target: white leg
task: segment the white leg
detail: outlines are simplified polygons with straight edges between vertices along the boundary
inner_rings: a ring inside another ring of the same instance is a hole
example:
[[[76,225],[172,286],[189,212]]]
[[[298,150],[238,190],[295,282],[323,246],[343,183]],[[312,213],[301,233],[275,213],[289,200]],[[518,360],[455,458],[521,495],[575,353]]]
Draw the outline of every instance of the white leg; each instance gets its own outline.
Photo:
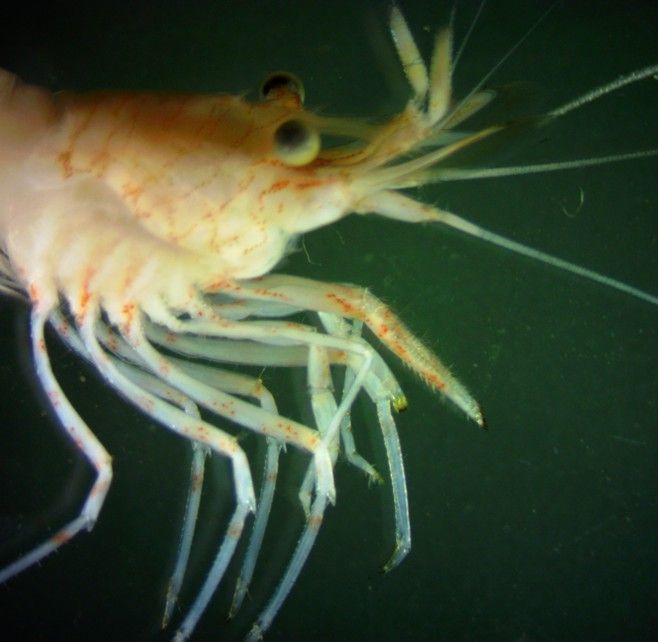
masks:
[[[385,380],[373,377],[366,382],[366,390],[372,400],[376,405],[378,418],[386,450],[391,481],[394,506],[395,526],[395,550],[384,567],[384,571],[389,571],[400,563],[411,549],[411,532],[406,479],[402,454],[396,426],[391,411],[390,392],[381,382]],[[340,336],[344,336],[350,333],[348,325],[343,319],[326,313],[320,313],[320,317],[327,330]],[[358,322],[352,332],[360,332],[360,323]],[[404,398],[400,390],[398,399]],[[390,377],[394,380],[393,376],[389,371]],[[405,408],[406,404],[398,408]]]
[[[308,362],[308,348],[301,346],[268,346],[254,343],[174,334],[166,331],[162,327],[151,325],[147,327],[147,335],[150,340],[168,349],[190,357],[200,357],[215,361],[251,365],[281,367],[304,367]],[[348,414],[341,425],[341,434],[344,443],[345,455],[349,462],[364,471],[371,481],[381,482],[381,478],[373,466],[357,453],[351,431],[350,419]],[[378,389],[385,388],[389,399],[397,401],[398,405],[403,404],[404,395],[388,368],[380,357],[375,353],[372,369],[367,378],[375,377],[379,380]],[[352,366],[342,351],[326,350],[331,365],[348,365],[344,384],[343,397],[353,384],[356,365]],[[369,388],[367,381],[364,387]]]
[[[305,367],[308,362],[308,348],[301,346],[267,346],[255,343],[173,334],[158,326],[150,325],[147,329],[147,336],[151,341],[172,351],[191,357],[199,357],[215,361],[251,365],[281,367]],[[378,380],[376,386],[377,390],[386,389],[387,398],[395,400],[398,407],[404,406],[404,396],[397,382],[381,357],[374,353],[374,361],[365,383],[366,391],[370,388],[368,381],[372,376]],[[356,452],[349,417],[347,415],[341,426],[341,434],[344,443],[345,455],[349,462],[363,470],[372,481],[380,482],[381,478],[375,469]],[[350,363],[343,351],[326,350],[330,364],[348,366],[344,385],[343,396],[353,384],[355,372],[359,365]]]
[[[347,413],[370,371],[373,363],[376,359],[374,351],[364,341],[348,340],[320,334],[313,329],[299,324],[268,322],[234,322],[219,318],[196,321],[179,321],[164,311],[158,311],[157,322],[165,325],[170,332],[196,334],[204,336],[227,338],[245,338],[264,343],[284,344],[293,343],[348,352],[361,360],[353,385],[342,401],[327,431],[326,444],[331,443],[340,428],[343,418]],[[161,369],[163,365],[156,359],[150,366]],[[174,345],[175,340],[173,336],[167,345]],[[150,352],[154,358],[157,354],[151,347]],[[199,399],[191,395],[202,403]]]
[[[205,407],[221,416],[266,436],[277,439],[282,442],[290,443],[312,454],[318,476],[319,492],[325,494],[333,501],[335,494],[332,468],[328,450],[315,431],[295,421],[270,413],[203,383],[185,373],[170,360],[162,355],[149,343],[144,334],[139,320],[133,319],[127,338],[133,348],[153,372],[157,372],[167,383],[180,390]],[[215,325],[210,326],[216,330]]]
[[[394,499],[396,530],[396,549],[385,568],[390,569],[402,559],[410,547],[410,529],[406,486],[399,442],[392,414],[380,402],[384,401],[398,410],[406,409],[406,400],[395,379],[381,358],[375,352],[372,368],[364,383],[366,391],[377,407],[390,469]],[[250,349],[243,351],[241,346],[236,348],[231,341],[167,333],[155,325],[148,329],[149,337],[167,347],[191,356],[200,356],[239,363],[261,364],[279,366],[303,366],[307,360],[307,351],[297,346],[262,346],[248,343],[243,346]],[[321,313],[321,317],[328,331],[335,335],[346,336],[348,331],[344,322],[334,315]],[[310,481],[306,479],[300,492],[307,515],[310,501]],[[332,350],[336,362],[345,363],[344,359],[337,359],[338,351]],[[346,374],[352,377],[356,367]],[[340,320],[342,328],[337,327]]]
[[[234,617],[244,600],[251,582],[264,537],[265,531],[268,521],[274,494],[278,472],[279,457],[281,446],[275,440],[269,439],[268,441],[258,507],[254,519],[253,527],[236,586],[228,616],[230,618]]]
[[[314,502],[310,504],[310,489],[313,479],[314,468],[309,467],[300,491],[300,499],[304,507],[307,519],[299,541],[284,575],[271,598],[247,636],[246,640],[260,640],[263,634],[269,627],[296,581],[314,544],[321,525],[326,507],[326,499],[316,492]],[[309,346],[308,382],[313,412],[319,431],[330,450],[334,462],[337,454],[337,435],[334,423],[339,411],[334,397],[331,391],[331,378],[327,356],[323,349],[316,346]],[[353,397],[349,402],[349,407],[353,401]]]
[[[325,350],[316,346],[310,346],[307,370],[307,383],[312,409],[317,427],[329,449],[334,465],[337,458],[339,447],[338,439],[332,438],[327,434],[333,418],[337,415],[338,409],[333,393],[333,384],[329,364],[328,356]],[[314,482],[313,469],[308,467],[299,492],[299,497],[306,516],[310,516],[311,504],[311,494]],[[343,416],[341,424],[350,416],[348,411]]]
[[[253,641],[260,640],[278,612],[297,579],[304,565],[320,529],[326,505],[326,496],[316,494],[315,498],[302,535],[298,543],[290,563],[281,581],[272,597],[245,639],[247,641]]]
[[[192,459],[190,469],[190,479],[179,543],[179,548],[173,571],[167,587],[164,612],[160,628],[166,628],[169,622],[178,598],[189,560],[190,553],[197,521],[205,470],[205,462],[208,452],[206,448],[197,442],[192,442]]]
[[[168,583],[163,618],[161,627],[165,628],[168,624],[178,597],[187,568],[197,521],[205,471],[205,461],[210,451],[208,447],[196,441],[191,441],[192,457],[186,503],[181,529],[178,552],[171,577]],[[115,367],[134,383],[141,388],[150,392],[161,399],[169,401],[179,407],[188,415],[199,420],[200,416],[197,406],[187,397],[148,373],[128,363],[117,360],[113,360]]]
[[[484,417],[478,403],[435,354],[413,335],[388,307],[365,289],[353,286],[324,283],[286,275],[272,274],[242,285],[241,296],[262,299],[282,300],[292,305],[301,305],[310,310],[330,313],[340,317],[362,320],[379,339],[385,345],[432,387],[452,401],[481,427],[485,427]],[[390,399],[397,411],[406,405],[405,399]],[[373,368],[377,367],[373,361]]]
[[[334,464],[339,450],[339,441],[334,422],[339,411],[333,391],[333,384],[330,367],[330,358],[327,351],[312,345],[309,350],[309,357],[307,370],[309,394],[316,423],[330,449]],[[343,413],[338,426],[341,435],[351,448],[346,449],[346,455],[351,463],[365,471],[372,480],[380,481],[381,478],[372,466],[356,453],[353,438],[349,431],[350,423],[350,411]],[[307,516],[310,512],[311,492],[313,485],[313,471],[309,468],[305,476],[299,492],[299,496]],[[341,404],[346,403],[350,409],[354,399],[350,402],[348,396],[352,391],[360,389],[354,369],[348,368],[346,370]],[[370,370],[366,374],[364,382],[373,376]],[[333,428],[334,432],[333,436],[327,433]],[[332,335],[346,338],[346,335]]]
[[[278,612],[297,579],[315,542],[322,521],[326,503],[323,497],[316,495],[307,516],[307,522],[287,570],[272,597],[245,639],[251,641],[260,640]],[[348,413],[340,415],[333,395],[329,393],[330,381],[329,361],[326,354],[317,346],[309,346],[310,353],[308,370],[315,417],[324,442],[330,445],[337,439],[337,430]],[[368,381],[377,380],[370,369],[371,361],[367,363],[367,370],[356,371],[355,382],[346,388],[346,393],[340,405],[346,404],[350,408],[361,385]],[[389,465],[393,461],[400,466],[391,473],[400,476],[404,492],[402,507],[406,509],[406,489],[398,441],[397,459],[389,457]],[[392,420],[390,413],[390,397],[387,395],[377,404],[380,421]],[[393,556],[387,565],[386,570],[397,564],[408,551],[408,547],[404,550],[398,545]],[[409,544],[408,509],[406,513],[406,534],[404,530],[404,521],[401,517],[396,504],[396,520],[403,523],[402,532],[396,530],[396,535],[401,535]],[[391,425],[382,426],[388,451],[391,444],[389,430]],[[399,490],[394,482],[394,493]],[[380,387],[379,394],[385,388]],[[393,424],[393,433],[397,436]],[[338,424],[336,417],[341,417]],[[361,383],[357,380],[363,376]]]
[[[394,378],[379,356],[372,352],[372,368],[366,369],[352,366],[354,372],[360,372],[367,391],[377,406],[391,472],[395,511],[396,529],[396,548],[385,568],[390,569],[404,557],[410,548],[410,532],[406,486],[399,442],[390,410],[391,402],[398,411],[406,407],[406,401]],[[317,339],[323,336],[296,325],[292,331],[288,325],[274,324],[241,323],[238,329],[235,324],[221,323],[218,327],[207,322],[194,323],[194,330],[202,334],[215,334],[221,337],[233,334],[244,337],[250,332],[255,340],[271,340],[273,329],[274,339],[285,337],[310,344],[309,348],[320,350]],[[219,352],[212,356],[241,362],[240,351],[236,349],[226,340],[181,335],[177,333],[190,328],[189,324],[174,324],[170,328],[170,334],[160,332],[158,340],[168,347],[208,358],[214,341],[218,342]],[[278,365],[302,365],[303,354],[294,346],[269,346],[260,351],[257,357]],[[337,353],[338,347],[361,345],[358,341],[344,339],[348,333],[344,330],[338,331],[336,322],[331,330],[327,322],[328,330],[343,341],[335,341],[337,337],[331,337],[330,349],[323,345],[321,350]],[[302,497],[308,514],[318,516],[318,507],[308,508],[310,497],[308,480],[302,488]],[[307,555],[314,538],[308,532],[303,539],[302,554]],[[344,400],[348,410],[360,385],[352,386],[351,399]],[[256,363],[256,352],[252,351],[248,357],[251,363]],[[159,332],[151,327],[148,335],[152,337]],[[281,591],[289,591],[291,586],[284,583]],[[315,369],[309,360],[309,374]],[[325,432],[329,432],[329,426],[325,423]],[[327,318],[338,318],[328,314]],[[324,443],[330,443],[330,437]]]
[[[224,338],[245,338],[259,342],[277,345],[300,344],[325,349],[342,350],[361,360],[352,387],[342,400],[328,428],[325,443],[329,444],[338,432],[343,418],[347,413],[376,360],[376,356],[372,348],[362,340],[348,339],[320,334],[314,329],[304,325],[291,323],[250,321],[234,322],[218,317],[210,310],[206,315],[206,319],[201,321],[188,321],[182,322],[161,311],[157,322],[164,324],[169,330],[185,333],[191,333]],[[265,299],[267,297],[254,297]]]
[[[375,468],[360,455],[358,454],[352,430],[351,417],[347,414],[341,426],[341,436],[345,457],[351,464],[360,469],[367,475],[370,482],[382,483],[383,480]],[[317,313],[326,331],[335,336],[360,337],[363,323],[357,320],[352,323],[351,327],[342,319],[326,313]],[[343,386],[342,396],[344,397],[353,384],[354,378],[354,369],[346,369]],[[374,369],[381,370],[373,365],[373,371],[364,386],[369,391],[369,380],[373,377],[379,379]],[[377,354],[376,365],[383,366],[389,374],[391,373]],[[396,390],[394,395],[400,397],[402,393],[394,378]]]
[[[209,451],[207,447],[193,440],[192,445],[192,459],[185,513],[182,526],[179,548],[173,572],[168,585],[164,613],[161,627],[166,628],[178,597],[189,559],[198,513],[205,469],[205,459]],[[196,404],[179,392],[148,373],[135,367],[142,362],[124,341],[100,323],[95,332],[104,346],[114,354],[118,355],[124,360],[112,359],[115,367],[138,386],[165,400],[172,402],[193,417],[200,418]],[[65,343],[73,350],[86,360],[91,361],[91,357],[76,331],[58,310],[51,315],[51,322]]]
[[[454,378],[434,355],[418,341],[384,305],[363,289],[353,287],[319,283],[298,277],[291,277],[283,275],[269,275],[260,279],[252,285],[246,284],[241,295],[246,297],[267,298],[320,311],[323,324],[333,336],[346,337],[349,331],[341,317],[347,314],[356,319],[363,320],[379,338],[430,383],[452,399],[482,426],[484,422],[478,405],[461,384]],[[410,524],[406,481],[400,444],[390,406],[399,411],[406,408],[406,399],[380,357],[373,352],[372,370],[390,374],[380,378],[373,376],[364,378],[365,389],[376,404],[379,421],[384,439],[391,476],[395,512],[396,544],[393,554],[385,566],[385,570],[390,570],[406,556],[411,546]],[[395,382],[397,392],[391,395],[391,382]],[[257,292],[251,292],[250,287],[257,288]]]
[[[256,563],[262,544],[275,491],[281,443],[268,437],[263,475],[253,527],[242,564],[229,614],[229,619],[237,612],[245,596],[252,578]],[[273,414],[278,414],[273,397],[261,382],[240,374],[218,370],[219,369],[177,359],[173,359],[174,363],[188,374],[201,381],[227,392],[257,399],[264,410]]]
[[[81,321],[80,334],[85,346],[95,365],[113,387],[155,420],[188,439],[195,440],[206,445],[216,452],[231,459],[233,465],[234,481],[236,496],[236,506],[228,526],[226,535],[206,580],[194,604],[177,633],[177,639],[182,640],[189,636],[221,578],[232,556],[243,529],[246,515],[255,510],[255,498],[248,463],[244,453],[234,438],[201,419],[191,417],[133,382],[117,368],[112,357],[102,349],[96,337],[97,316],[86,315]]]
[[[54,411],[66,432],[96,470],[96,478],[89,492],[79,515],[43,543],[0,571],[0,584],[36,563],[57,549],[84,528],[91,531],[97,519],[110,485],[112,477],[111,459],[109,455],[74,409],[64,394],[53,373],[48,356],[44,333],[44,325],[49,314],[34,308],[31,315],[31,339],[33,354],[37,375]]]
[[[232,608],[233,613],[239,606],[249,585],[262,542],[269,515],[274,493],[277,473],[280,444],[269,438],[262,485],[252,531],[236,588],[237,601]],[[178,558],[168,588],[163,627],[168,623],[180,589],[188,561],[197,516],[203,478],[205,450],[195,442],[191,474],[191,480]],[[225,392],[255,398],[266,411],[277,414],[273,397],[260,382],[250,377],[178,359],[172,359],[173,363],[191,376]],[[186,399],[184,395],[151,375],[131,367],[126,373],[134,382],[136,377],[145,388],[162,398],[172,397],[171,392]],[[144,365],[143,360],[119,337],[110,334],[105,327],[96,331],[109,349],[121,354],[122,358]],[[118,368],[128,370],[127,365],[117,361]]]
[[[145,327],[147,336],[150,341],[170,351],[189,357],[196,357],[220,363],[230,363],[246,365],[281,367],[305,367],[308,362],[308,347],[301,345],[282,346],[261,344],[252,342],[182,334],[171,332],[158,325],[147,323]],[[387,365],[377,353],[373,351],[373,361],[369,375],[377,378],[381,386],[387,390],[388,397],[396,410],[403,410],[406,406],[406,400],[402,391]],[[360,365],[358,359],[342,350],[327,348],[331,365],[349,366],[354,372],[358,371]]]

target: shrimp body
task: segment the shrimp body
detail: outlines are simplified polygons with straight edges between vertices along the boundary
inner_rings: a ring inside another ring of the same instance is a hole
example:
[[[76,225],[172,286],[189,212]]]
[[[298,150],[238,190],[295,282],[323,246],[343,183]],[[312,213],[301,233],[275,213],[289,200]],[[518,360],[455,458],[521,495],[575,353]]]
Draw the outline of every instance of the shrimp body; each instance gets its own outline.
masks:
[[[424,63],[401,12],[392,9],[390,29],[413,96],[401,112],[380,125],[318,115],[304,109],[299,81],[288,74],[274,73],[263,85],[260,103],[227,95],[173,96],[144,93],[55,93],[23,84],[10,73],[0,70],[0,290],[24,297],[31,307],[31,340],[36,372],[63,427],[97,473],[80,514],[40,545],[0,571],[1,582],[30,567],[97,520],[112,478],[111,458],[67,398],[51,369],[43,326],[49,322],[66,345],[92,364],[115,390],[151,418],[192,443],[193,465],[178,561],[169,586],[163,626],[170,621],[184,575],[195,526],[205,457],[210,451],[227,459],[232,467],[236,503],[225,535],[206,580],[174,638],[189,638],[231,560],[250,513],[256,514],[230,613],[236,613],[248,589],[268,521],[281,447],[288,443],[308,453],[311,460],[299,494],[308,521],[281,582],[248,636],[256,640],[267,629],[295,582],[312,547],[328,503],[335,502],[333,467],[340,450],[373,481],[382,476],[356,452],[350,424],[350,408],[362,390],[375,408],[388,458],[395,513],[395,549],[386,569],[396,566],[411,546],[406,483],[393,413],[407,408],[405,395],[382,357],[360,333],[364,323],[385,347],[480,427],[486,427],[482,410],[472,395],[390,309],[365,289],[271,273],[300,234],[325,226],[349,214],[373,213],[407,222],[441,223],[656,304],[656,296],[509,240],[398,191],[427,183],[485,176],[487,171],[446,167],[446,159],[506,129],[503,124],[469,132],[457,128],[496,97],[479,84],[461,101],[452,97],[452,30],[439,29],[429,67]],[[228,364],[305,368],[314,426],[280,415],[272,394],[256,379],[222,367]],[[534,119],[538,128],[610,92],[658,73],[656,65],[631,73]],[[248,457],[226,425],[237,424],[266,438],[267,448],[258,505]],[[317,316],[317,325],[286,319],[302,309]],[[335,392],[331,367],[345,369],[343,391]],[[550,170],[599,163],[588,159],[540,168]],[[332,147],[322,146],[322,135],[349,141]],[[498,173],[521,173],[518,168],[497,168]],[[656,155],[653,149],[623,158]]]
[[[205,289],[210,283],[233,278],[252,278],[268,272],[280,260],[294,235],[344,215],[351,201],[345,182],[314,168],[292,169],[273,156],[273,132],[300,110],[295,106],[272,101],[253,105],[235,96],[168,97],[145,94],[75,96],[65,94],[50,96],[40,92],[41,108],[47,115],[18,160],[15,152],[1,172],[11,175],[12,189],[4,192],[0,218],[8,252],[24,286],[43,282],[32,268],[54,276],[49,290],[64,292],[69,300],[84,290],[82,297],[98,297],[111,306],[113,300],[141,300],[158,295],[176,307],[186,304],[191,288]],[[16,85],[2,107],[4,111],[13,111],[32,88]]]

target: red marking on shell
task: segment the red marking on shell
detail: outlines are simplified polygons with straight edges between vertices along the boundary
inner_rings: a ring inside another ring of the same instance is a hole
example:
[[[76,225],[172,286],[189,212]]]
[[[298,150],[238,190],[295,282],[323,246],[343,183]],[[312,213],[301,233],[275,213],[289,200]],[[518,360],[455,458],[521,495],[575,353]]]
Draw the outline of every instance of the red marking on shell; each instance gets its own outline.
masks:
[[[108,489],[110,484],[109,480],[106,480],[94,486],[93,486],[90,493],[90,497],[95,497],[100,495],[104,495]]]
[[[210,283],[205,290],[209,292],[222,291],[239,291],[241,287],[233,285],[228,279],[220,278]]]
[[[320,180],[316,179],[311,179],[304,181],[299,181],[294,183],[294,188],[301,190],[311,189],[325,184],[325,181]]]
[[[195,473],[192,477],[192,485],[195,490],[199,489],[202,486],[203,482],[203,475],[198,473]]]
[[[428,383],[440,391],[444,389],[446,385],[444,381],[439,378],[436,374],[432,373],[423,373],[424,378],[426,379]]]
[[[149,397],[144,396],[139,399],[138,403],[141,409],[148,414],[150,414],[153,412],[155,404],[153,400]]]
[[[203,424],[199,424],[195,426],[194,431],[196,434],[198,438],[202,439],[207,440],[207,439],[209,435],[209,431],[207,427]]]
[[[290,301],[289,297],[282,293],[271,290],[264,288],[258,288],[254,290],[253,289],[253,293],[260,296],[264,296],[270,298],[272,298],[284,301]]]
[[[130,330],[134,317],[135,305],[131,303],[127,303],[122,306],[122,313],[124,317],[124,331],[126,334],[130,332]]]
[[[276,181],[270,185],[270,187],[263,191],[262,194],[265,195],[278,192],[287,188],[290,184],[290,179],[281,179]]]
[[[227,401],[229,402],[215,402],[211,405],[219,412],[224,415],[233,416],[236,414],[233,402]]]
[[[408,353],[406,349],[398,342],[394,342],[390,347],[393,351],[395,353],[403,359],[405,358]]]
[[[237,540],[238,539],[239,539],[242,533],[242,526],[237,526],[235,527],[229,528],[227,531],[227,536]]]
[[[79,300],[79,304],[80,312],[79,316],[83,316],[89,302],[91,295],[89,289],[90,281],[93,275],[93,270],[87,268],[85,275]]]
[[[308,438],[308,444],[310,449],[313,450],[319,445],[321,441],[320,437],[315,434]]]
[[[144,187],[140,184],[129,180],[126,181],[122,187],[122,195],[128,200],[132,200],[135,204],[144,191]]]
[[[58,407],[60,403],[60,399],[59,392],[55,390],[51,390],[49,391],[48,392],[48,397],[50,401],[50,402],[54,408]]]
[[[356,310],[354,306],[345,299],[339,296],[332,292],[326,293],[326,298],[334,302],[341,309],[345,316],[352,317],[352,318],[357,316]]]
[[[321,515],[311,515],[308,519],[307,523],[310,528],[317,530],[321,527],[322,521],[323,519]]]
[[[71,534],[67,531],[63,531],[53,536],[53,541],[58,545],[60,545],[66,543],[71,538]]]
[[[57,159],[62,167],[63,174],[65,178],[70,178],[73,174],[73,169],[71,159],[72,154],[70,150],[65,150],[58,155]]]

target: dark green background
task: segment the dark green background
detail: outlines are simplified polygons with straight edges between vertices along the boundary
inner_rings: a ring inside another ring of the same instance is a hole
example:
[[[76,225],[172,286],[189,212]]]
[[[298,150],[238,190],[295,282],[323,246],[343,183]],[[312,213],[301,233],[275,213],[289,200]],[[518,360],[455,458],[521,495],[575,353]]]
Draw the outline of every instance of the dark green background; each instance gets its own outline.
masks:
[[[389,488],[368,488],[364,478],[341,462],[336,469],[338,496],[302,576],[266,638],[270,640],[649,640],[658,628],[657,478],[657,308],[448,231],[353,217],[304,239],[312,264],[301,251],[288,259],[283,270],[325,280],[349,281],[365,285],[395,308],[412,328],[449,363],[485,406],[491,432],[481,433],[389,358],[411,404],[398,421],[408,474],[413,536],[413,552],[399,568],[384,577],[379,571],[393,545]],[[90,3],[80,12],[68,1],[44,10],[27,6],[24,19],[4,17],[0,64],[29,80],[56,88],[145,88],[175,91],[249,91],[271,69],[290,69],[305,79],[308,103],[329,113],[386,116],[404,103],[405,85],[386,34],[386,4],[334,3]],[[53,359],[69,395],[115,458],[115,481],[96,529],[0,589],[0,620],[5,640],[156,640],[164,589],[175,551],[186,482],[187,446],[124,405],[53,340]],[[657,161],[652,159],[555,174],[423,188],[417,195],[519,240],[658,293]],[[24,307],[1,301],[0,556],[8,562],[76,512],[91,478],[87,467],[62,436],[37,393],[29,365]],[[658,15],[655,2],[584,2],[560,4],[492,80],[496,86],[520,79],[545,107],[555,106],[626,71],[658,61],[655,33]],[[647,80],[569,116],[539,136],[512,142],[494,158],[507,164],[570,159],[658,147],[658,86]],[[227,590],[213,602],[198,629],[197,640],[235,639],[243,634],[282,571],[302,521],[294,496],[303,461],[291,452],[283,458],[281,484],[261,568],[248,606],[232,627],[226,628]],[[549,5],[542,2],[495,2],[488,7],[457,68],[457,86],[465,91],[487,71]],[[232,499],[223,462],[211,466],[192,572],[193,588],[207,565]],[[441,2],[406,2],[401,5],[426,52],[433,30],[449,13]],[[354,410],[357,436],[362,452],[382,470],[386,467],[371,408],[365,400]],[[282,409],[303,414],[303,374],[267,371],[264,380],[281,395]],[[457,15],[458,43],[475,11],[475,4],[462,3]],[[260,440],[252,437],[243,442],[256,460]],[[581,188],[586,201],[574,217],[578,201]]]

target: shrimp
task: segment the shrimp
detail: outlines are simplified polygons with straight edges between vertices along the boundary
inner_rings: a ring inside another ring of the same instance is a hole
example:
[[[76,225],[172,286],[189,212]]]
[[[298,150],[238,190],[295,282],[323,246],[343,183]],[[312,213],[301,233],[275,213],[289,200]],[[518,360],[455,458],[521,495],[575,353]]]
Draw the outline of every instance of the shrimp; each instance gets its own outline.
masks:
[[[497,123],[469,132],[468,121],[486,112],[497,96],[485,87],[488,75],[459,100],[452,94],[453,49],[451,28],[440,28],[427,66],[400,11],[392,9],[389,27],[413,96],[402,112],[380,125],[324,116],[304,110],[302,85],[294,75],[278,71],[263,82],[260,103],[228,95],[163,95],[144,93],[52,93],[22,83],[8,71],[0,76],[0,223],[2,288],[29,301],[32,352],[38,379],[62,427],[93,468],[96,476],[78,516],[0,572],[4,581],[39,562],[97,520],[112,481],[111,457],[65,394],[51,365],[44,327],[49,323],[67,346],[94,367],[113,389],[153,420],[190,441],[193,452],[190,491],[177,563],[167,594],[163,626],[170,623],[185,573],[195,526],[207,454],[223,456],[231,465],[235,504],[220,547],[203,584],[174,636],[186,640],[196,627],[232,559],[250,513],[255,519],[230,611],[236,614],[250,585],[268,523],[281,449],[288,444],[306,453],[311,461],[299,491],[306,524],[283,578],[248,635],[255,640],[267,630],[294,584],[315,542],[327,505],[336,501],[334,467],[340,451],[373,482],[382,478],[356,450],[351,431],[351,408],[362,391],[375,410],[387,455],[395,512],[395,549],[385,568],[395,568],[410,551],[411,539],[405,474],[394,415],[407,407],[406,396],[376,346],[381,344],[482,429],[486,423],[479,403],[431,350],[385,304],[363,288],[273,273],[300,235],[331,224],[351,213],[373,213],[398,221],[444,225],[655,305],[657,297],[627,284],[508,239],[400,191],[433,183],[550,171],[655,156],[657,150],[523,167],[463,168],[459,155],[504,135],[519,123]],[[227,369],[226,364],[305,368],[314,425],[283,416],[275,398],[259,379]],[[658,64],[625,74],[522,124],[539,130],[612,92],[658,74]],[[264,437],[267,451],[257,503],[249,458],[230,425],[240,426]],[[331,372],[338,367],[344,371],[343,390],[336,394]],[[316,314],[319,326],[289,317],[301,311]],[[323,147],[322,136],[349,139],[345,144]],[[364,325],[377,342],[361,334]]]

